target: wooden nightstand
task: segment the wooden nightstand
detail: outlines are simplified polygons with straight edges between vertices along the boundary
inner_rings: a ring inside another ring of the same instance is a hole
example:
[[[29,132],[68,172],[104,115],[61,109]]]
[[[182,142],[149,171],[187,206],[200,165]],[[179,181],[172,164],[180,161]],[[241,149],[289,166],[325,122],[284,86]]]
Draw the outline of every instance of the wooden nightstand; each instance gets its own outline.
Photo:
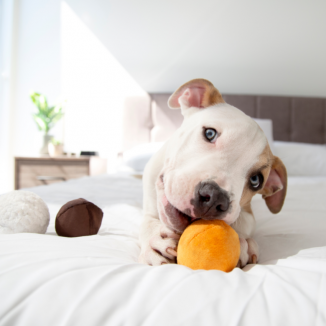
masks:
[[[106,173],[106,161],[97,157],[67,157],[63,156],[61,157],[15,157],[15,189],[27,188],[30,187],[64,181],[85,176]],[[94,162],[97,169],[95,172],[94,169]]]

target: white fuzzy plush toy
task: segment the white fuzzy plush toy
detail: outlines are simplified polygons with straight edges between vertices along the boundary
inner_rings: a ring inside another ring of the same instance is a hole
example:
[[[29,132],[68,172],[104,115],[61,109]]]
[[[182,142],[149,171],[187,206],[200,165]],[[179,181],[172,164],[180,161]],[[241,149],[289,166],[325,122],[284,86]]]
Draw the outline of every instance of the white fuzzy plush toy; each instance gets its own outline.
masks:
[[[0,196],[0,234],[27,233],[39,233],[44,234],[46,231],[50,220],[50,216],[48,208],[44,201],[37,195],[31,192],[25,191],[13,191]]]

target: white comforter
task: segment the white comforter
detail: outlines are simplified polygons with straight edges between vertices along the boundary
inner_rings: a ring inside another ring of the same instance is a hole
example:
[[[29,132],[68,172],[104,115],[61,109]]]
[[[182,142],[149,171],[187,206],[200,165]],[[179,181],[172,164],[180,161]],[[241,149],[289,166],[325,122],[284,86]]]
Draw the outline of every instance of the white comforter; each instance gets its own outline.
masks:
[[[243,271],[237,268],[229,274],[218,271],[193,271],[183,266],[171,265],[152,267],[138,264],[139,245],[137,240],[138,230],[141,219],[141,181],[130,177],[108,177],[86,178],[46,187],[31,189],[43,197],[49,205],[51,213],[51,222],[46,235],[28,234],[0,235],[0,325],[43,325],[92,325],[205,325],[326,325],[326,178],[290,178],[287,198],[283,211],[277,215],[270,214],[261,198],[255,198],[253,204],[257,222],[256,238],[261,248],[260,265],[248,265]],[[66,238],[55,236],[54,219],[57,211],[67,200],[83,197],[98,204],[104,210],[104,218],[99,235],[79,238]]]

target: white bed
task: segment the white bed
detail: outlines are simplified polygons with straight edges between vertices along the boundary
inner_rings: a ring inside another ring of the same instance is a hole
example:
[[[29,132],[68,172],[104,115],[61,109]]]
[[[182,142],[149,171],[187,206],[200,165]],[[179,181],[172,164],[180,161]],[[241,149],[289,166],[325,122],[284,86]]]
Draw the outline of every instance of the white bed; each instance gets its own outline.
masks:
[[[138,232],[142,217],[142,181],[130,174],[121,172],[116,174],[78,179],[54,185],[29,189],[41,196],[49,206],[51,219],[46,235],[30,234],[0,235],[0,326],[22,326],[75,325],[79,326],[132,325],[189,325],[232,325],[326,325],[326,145],[307,145],[282,142],[274,142],[275,154],[281,157],[289,171],[288,193],[283,210],[278,215],[271,215],[260,196],[253,197],[253,209],[257,222],[255,238],[261,249],[259,265],[248,265],[242,270],[238,268],[229,273],[217,271],[194,271],[180,265],[147,266],[137,263],[139,251]],[[326,100],[243,96],[229,96],[230,101],[241,101],[237,106],[246,108],[248,114],[260,118],[271,116],[277,127],[277,139],[287,141],[326,143],[326,127],[320,127],[322,112],[318,105],[323,105],[326,115]],[[166,108],[167,93],[139,99],[130,99],[125,112],[127,134],[125,150],[142,142],[162,142],[182,122],[179,114]],[[78,238],[63,238],[56,235],[54,227],[55,216],[61,206],[68,201],[81,197],[96,203],[104,212],[104,218],[98,235]],[[144,163],[162,144],[152,144],[149,149],[143,148],[140,156],[134,152],[125,153],[128,162],[141,172]],[[310,107],[316,111],[313,116],[309,110],[309,130],[304,129],[308,118],[305,114]],[[270,128],[270,138],[274,137]]]
[[[46,235],[29,234],[1,235],[0,240],[0,290],[1,294],[0,315],[0,325],[102,325],[302,325],[326,325],[326,319],[326,177],[289,177],[288,197],[281,214],[271,215],[258,195],[252,202],[257,222],[256,238],[261,248],[260,265],[248,265],[243,271],[237,268],[229,274],[218,271],[194,271],[182,266],[172,265],[153,267],[137,264],[139,249],[137,237],[141,218],[141,179],[122,174],[78,179],[64,183],[30,189],[48,202],[51,214],[51,221]],[[70,200],[83,197],[94,202],[104,210],[104,219],[98,235],[78,238],[65,238],[56,236],[54,228],[54,218],[61,205]]]

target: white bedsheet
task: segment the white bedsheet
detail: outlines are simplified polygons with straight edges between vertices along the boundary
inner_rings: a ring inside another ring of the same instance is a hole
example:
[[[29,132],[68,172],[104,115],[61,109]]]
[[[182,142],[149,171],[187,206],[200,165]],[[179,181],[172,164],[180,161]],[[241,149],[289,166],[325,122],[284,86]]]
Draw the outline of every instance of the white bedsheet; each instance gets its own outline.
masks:
[[[260,265],[248,265],[244,270],[236,269],[228,274],[217,271],[193,271],[183,266],[171,265],[152,267],[138,264],[139,245],[137,240],[138,230],[141,220],[141,181],[130,177],[106,177],[86,178],[52,186],[31,189],[44,198],[49,205],[51,213],[51,222],[46,235],[28,234],[0,235],[0,325],[88,325],[235,325],[326,325],[326,178],[290,178],[287,198],[283,211],[277,215],[270,214],[261,198],[257,197],[252,202],[258,225],[255,236],[261,248]],[[54,230],[54,216],[59,209],[67,200],[83,197],[94,202],[104,210],[104,219],[98,235],[78,238],[65,238],[56,236]]]

